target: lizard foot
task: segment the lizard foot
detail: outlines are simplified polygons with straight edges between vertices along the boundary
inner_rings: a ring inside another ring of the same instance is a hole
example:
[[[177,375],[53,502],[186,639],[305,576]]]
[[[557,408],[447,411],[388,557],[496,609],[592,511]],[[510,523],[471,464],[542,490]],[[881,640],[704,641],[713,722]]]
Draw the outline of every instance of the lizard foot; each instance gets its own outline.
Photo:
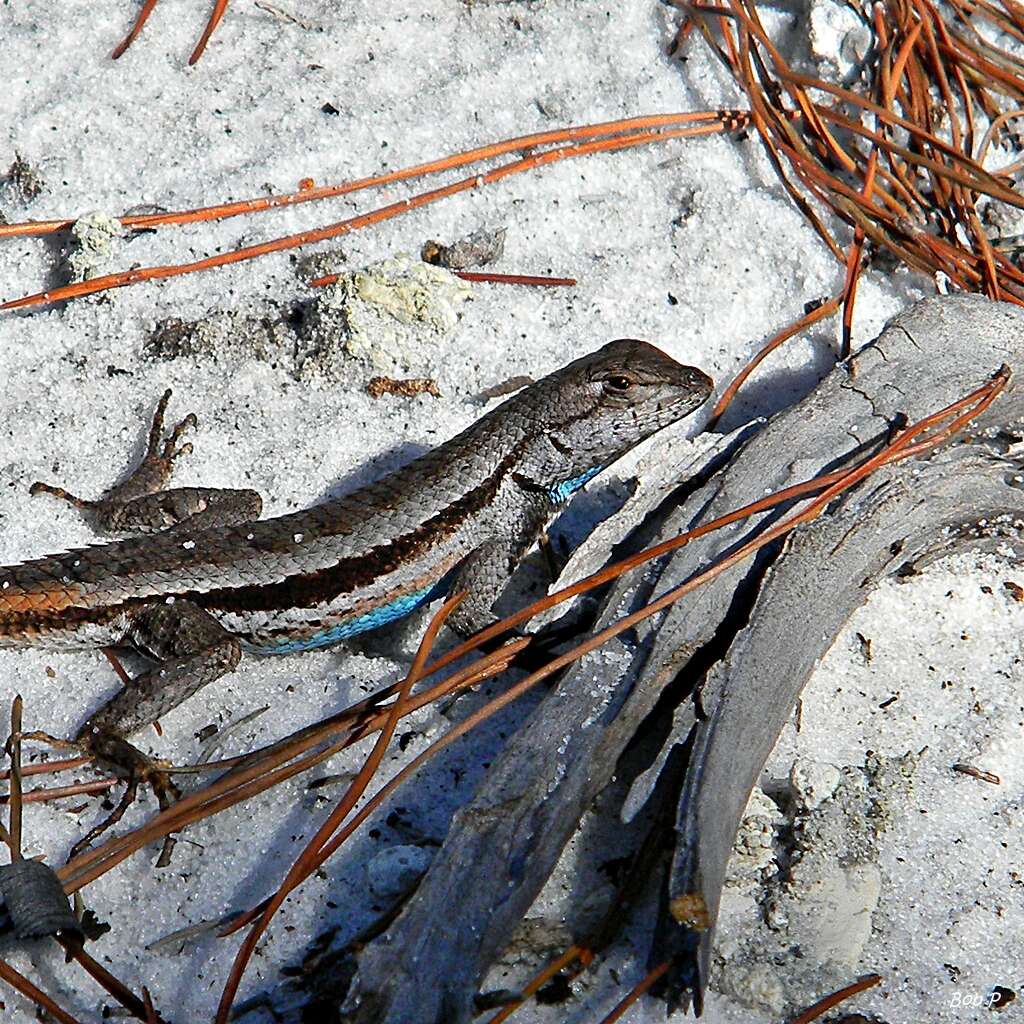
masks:
[[[161,397],[151,423],[146,452],[139,466],[121,488],[129,490],[132,496],[142,493],[154,493],[163,487],[170,475],[173,464],[176,460],[193,452],[190,442],[178,447],[178,442],[185,431],[196,427],[198,422],[195,413],[188,414],[164,437],[164,417],[172,392],[168,388]],[[114,497],[118,487],[106,495],[108,499]]]
[[[156,495],[163,490],[171,474],[175,461],[191,453],[191,443],[179,443],[183,434],[197,426],[197,416],[190,414],[165,433],[164,419],[171,392],[169,388],[161,397],[151,422],[145,452],[138,466],[126,479],[110,488],[98,500],[83,499],[61,487],[39,481],[34,482],[29,489],[30,495],[47,494],[62,500],[94,516],[99,527],[109,532],[118,532],[132,527],[134,518],[149,507],[143,500],[141,510],[131,511],[143,499]],[[144,529],[159,528],[166,524],[161,522],[149,523],[144,520],[138,525]]]
[[[114,733],[83,729],[71,745],[113,769],[126,779],[126,789],[117,805],[106,818],[87,832],[72,848],[68,860],[72,859],[88,848],[102,835],[119,822],[129,807],[136,801],[139,785],[149,785],[154,792],[161,810],[167,809],[182,796],[169,774],[164,763],[145,754],[122,737]],[[169,834],[165,839],[156,867],[166,867],[169,863],[176,840]]]

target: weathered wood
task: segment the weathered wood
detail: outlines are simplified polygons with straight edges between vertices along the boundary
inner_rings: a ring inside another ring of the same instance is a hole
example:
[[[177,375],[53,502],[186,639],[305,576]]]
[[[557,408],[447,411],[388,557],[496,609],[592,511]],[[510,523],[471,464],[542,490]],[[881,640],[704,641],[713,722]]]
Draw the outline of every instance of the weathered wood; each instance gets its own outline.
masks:
[[[849,618],[880,581],[925,558],[981,546],[1005,548],[1024,555],[1024,494],[1013,480],[1022,467],[978,443],[947,450],[910,467],[894,467],[879,472],[863,489],[844,498],[822,519],[795,533],[764,579],[748,624],[734,639],[726,655],[711,671],[708,682],[715,695],[708,719],[699,723],[680,803],[676,850],[669,887],[670,911],[680,924],[657,955],[682,954],[676,988],[691,988],[699,1006],[706,985],[719,899],[731,850],[749,795],[807,680]],[[1018,397],[1014,410],[1024,414],[1024,402]]]
[[[730,637],[727,653],[713,667],[699,693],[707,718],[698,725],[677,819],[678,842],[668,893],[670,909],[679,926],[666,929],[666,946],[653,953],[657,961],[675,953],[677,970],[668,978],[673,998],[690,991],[699,1009],[705,988],[721,887],[734,836],[752,787],[815,664],[880,578],[927,554],[989,541],[984,528],[963,527],[981,520],[1010,522],[1011,540],[1016,544],[1014,522],[1024,496],[1012,479],[1019,469],[1002,460],[980,433],[997,425],[1012,427],[1024,418],[1024,381],[1015,378],[997,402],[972,426],[969,440],[927,459],[912,460],[884,470],[835,504],[824,518],[798,531],[746,575],[749,625]],[[1005,362],[1024,371],[1024,311],[973,295],[923,301],[900,315],[847,366],[839,366],[808,399],[780,415],[708,486],[715,493],[702,520],[761,495],[766,475],[776,488],[844,462],[828,457],[856,438],[878,442],[902,413],[911,422],[950,403],[981,384]],[[721,577],[703,591],[700,611],[688,602],[675,606],[657,637],[650,665],[672,654],[672,644],[693,645],[709,634],[708,617],[721,623],[739,580],[735,573],[725,584]],[[674,560],[674,578],[683,579],[701,567],[700,552],[686,548]]]

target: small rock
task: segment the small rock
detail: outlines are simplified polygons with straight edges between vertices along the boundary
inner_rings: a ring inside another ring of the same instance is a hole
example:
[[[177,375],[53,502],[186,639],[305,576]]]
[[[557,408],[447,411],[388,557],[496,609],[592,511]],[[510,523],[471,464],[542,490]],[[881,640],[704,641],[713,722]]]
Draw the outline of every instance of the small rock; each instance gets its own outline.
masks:
[[[429,342],[450,332],[458,320],[460,304],[471,296],[471,287],[449,271],[402,255],[362,269],[341,274],[335,283],[324,288],[311,305],[302,330],[304,349],[299,358],[303,373],[318,372],[326,377],[350,376],[350,368],[345,365],[352,358],[369,365],[376,373],[387,376],[402,376],[413,367],[421,371],[429,368],[434,358]]]
[[[467,237],[448,246],[436,241],[429,241],[422,247],[421,256],[424,262],[454,270],[461,270],[486,265],[497,261],[503,256],[506,228],[500,228],[492,232],[481,228]]]
[[[124,235],[124,229],[118,219],[100,211],[85,215],[77,220],[70,229],[75,244],[66,261],[69,269],[72,283],[86,281],[105,271],[110,259],[116,248],[116,244]]]
[[[840,782],[841,777],[839,769],[835,765],[804,759],[797,759],[791,767],[789,780],[796,800],[806,810],[814,810],[833,795]]]

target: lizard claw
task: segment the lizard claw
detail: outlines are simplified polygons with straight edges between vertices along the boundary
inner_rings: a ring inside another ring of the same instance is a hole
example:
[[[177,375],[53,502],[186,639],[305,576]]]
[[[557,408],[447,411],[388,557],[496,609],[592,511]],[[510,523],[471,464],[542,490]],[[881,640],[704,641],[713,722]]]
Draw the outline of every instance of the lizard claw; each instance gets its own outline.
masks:
[[[63,741],[64,745],[73,746],[107,765],[126,778],[126,788],[119,802],[107,817],[76,842],[69,855],[69,861],[88,848],[102,835],[120,821],[126,811],[136,801],[139,785],[150,785],[161,809],[165,810],[180,798],[181,793],[170,777],[166,763],[145,754],[118,734],[93,728],[83,728],[73,743]],[[165,867],[169,862],[175,843],[173,836],[167,835],[156,866]]]

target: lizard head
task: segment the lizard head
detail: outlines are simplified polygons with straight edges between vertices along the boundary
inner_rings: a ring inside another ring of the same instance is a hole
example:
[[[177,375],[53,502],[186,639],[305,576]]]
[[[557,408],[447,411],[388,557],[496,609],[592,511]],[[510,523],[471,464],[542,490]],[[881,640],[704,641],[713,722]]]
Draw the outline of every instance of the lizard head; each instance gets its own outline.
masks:
[[[712,379],[698,368],[679,363],[646,341],[622,339],[610,342],[596,352],[576,360],[539,383],[546,394],[541,406],[549,443],[564,459],[566,480],[606,465],[652,434],[696,410],[711,396],[714,386]]]

